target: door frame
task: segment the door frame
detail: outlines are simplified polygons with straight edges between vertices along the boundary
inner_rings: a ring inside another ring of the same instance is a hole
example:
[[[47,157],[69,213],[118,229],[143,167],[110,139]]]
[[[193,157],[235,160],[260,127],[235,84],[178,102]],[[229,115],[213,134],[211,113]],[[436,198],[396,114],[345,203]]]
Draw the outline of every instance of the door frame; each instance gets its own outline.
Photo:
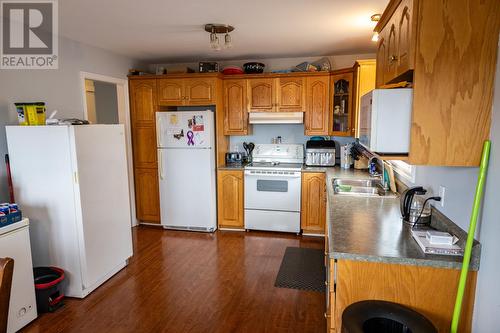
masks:
[[[117,99],[119,123],[124,125],[125,130],[128,175],[129,189],[129,193],[131,220],[132,227],[138,225],[138,221],[136,217],[135,192],[133,165],[132,138],[131,133],[129,95],[128,80],[89,72],[80,71],[80,81],[83,105],[84,109],[84,119],[88,120],[85,84],[85,79],[115,84],[117,92]]]

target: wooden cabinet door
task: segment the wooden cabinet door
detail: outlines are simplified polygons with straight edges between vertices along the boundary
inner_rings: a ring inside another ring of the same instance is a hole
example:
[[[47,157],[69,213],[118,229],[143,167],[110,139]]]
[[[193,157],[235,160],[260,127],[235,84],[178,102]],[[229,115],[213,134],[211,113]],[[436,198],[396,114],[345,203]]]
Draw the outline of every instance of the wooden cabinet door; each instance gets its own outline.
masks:
[[[401,75],[409,70],[414,68],[414,52],[412,42],[414,33],[412,30],[412,12],[413,0],[402,0],[396,13],[397,25],[397,67],[396,69],[397,75]]]
[[[137,217],[141,222],[156,223],[160,223],[160,212],[159,191],[158,176],[157,169],[141,168],[135,168],[135,189],[136,203]]]
[[[183,105],[185,102],[184,83],[184,79],[158,79],[158,104],[166,106],[176,106]]]
[[[243,170],[220,170],[218,173],[218,178],[217,182],[218,186],[217,190],[218,194],[218,223],[219,227],[240,228],[244,228],[243,209],[244,209],[243,202]]]
[[[211,79],[203,78],[198,78],[194,79],[185,79],[185,105],[210,105],[215,104],[216,79],[210,78]]]
[[[385,84],[387,59],[388,59],[387,43],[383,31],[379,35],[379,40],[377,48],[376,57],[376,86],[377,88]]]
[[[270,78],[266,78],[262,79],[258,78],[252,78],[248,80],[248,92],[249,106],[248,108],[249,112],[270,112],[275,111],[276,100],[275,96],[274,79]]]
[[[244,79],[239,79],[235,80],[224,80],[224,135],[248,135],[248,123],[247,100],[247,81]]]
[[[322,76],[320,77],[308,77],[306,81],[306,100],[305,123],[305,135],[329,135],[328,125],[329,127],[329,82],[330,80],[329,76]]]
[[[390,81],[396,77],[397,73],[397,63],[398,65],[397,56],[397,40],[396,25],[388,23],[388,27],[387,42],[387,49],[388,55],[386,60],[384,79],[386,83]]]
[[[155,113],[157,109],[156,94],[156,79],[152,79],[134,80],[136,79],[130,81],[130,95],[131,117],[132,123],[146,123],[150,124],[155,122]]]
[[[287,112],[301,112],[305,111],[306,87],[306,79],[303,77],[285,77],[276,79],[277,99],[277,105],[276,111]]]
[[[331,99],[332,105],[330,113],[331,117],[330,124],[330,134],[337,136],[353,136],[353,113],[355,109],[354,102],[355,104],[355,92],[354,71],[353,67],[348,69],[339,70],[333,72],[331,78]]]
[[[134,166],[137,168],[157,168],[157,153],[156,132],[154,124],[148,125],[141,125],[137,124],[133,126],[132,134],[133,150]]]
[[[302,188],[301,227],[304,233],[313,233],[322,234],[325,232],[326,212],[326,182],[324,173],[308,173],[306,172],[302,174]]]

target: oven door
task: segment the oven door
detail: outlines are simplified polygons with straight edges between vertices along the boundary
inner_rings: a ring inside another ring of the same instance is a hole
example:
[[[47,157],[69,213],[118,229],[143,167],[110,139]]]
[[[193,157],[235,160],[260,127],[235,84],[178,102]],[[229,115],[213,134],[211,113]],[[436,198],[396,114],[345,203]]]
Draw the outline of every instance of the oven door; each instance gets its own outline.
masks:
[[[285,211],[292,212],[300,212],[301,190],[301,172],[271,171],[245,170],[245,209]]]

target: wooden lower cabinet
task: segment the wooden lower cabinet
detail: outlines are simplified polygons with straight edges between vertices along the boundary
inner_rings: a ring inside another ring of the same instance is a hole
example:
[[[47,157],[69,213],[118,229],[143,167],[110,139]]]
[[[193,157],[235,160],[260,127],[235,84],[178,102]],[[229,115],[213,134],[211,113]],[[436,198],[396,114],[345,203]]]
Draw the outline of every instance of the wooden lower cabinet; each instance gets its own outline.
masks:
[[[305,234],[325,234],[326,209],[326,177],[325,173],[314,173],[304,172],[302,175],[302,186],[301,209],[301,228]]]
[[[243,170],[219,170],[217,176],[217,195],[218,217],[218,228],[229,228],[244,229],[244,203],[243,199],[244,193],[244,181]]]
[[[160,223],[160,210],[159,193],[158,172],[156,168],[135,168],[135,192],[137,216],[139,221],[149,223]]]
[[[331,307],[329,312],[331,316],[327,332],[337,331],[341,333],[342,314],[346,307],[354,303],[365,300],[383,300],[402,304],[422,314],[432,322],[439,332],[449,332],[452,318],[460,270],[410,265],[330,259],[329,272],[330,282],[336,277],[336,283],[329,286]],[[475,288],[477,273],[470,271],[465,292],[460,323],[458,332],[471,332]]]

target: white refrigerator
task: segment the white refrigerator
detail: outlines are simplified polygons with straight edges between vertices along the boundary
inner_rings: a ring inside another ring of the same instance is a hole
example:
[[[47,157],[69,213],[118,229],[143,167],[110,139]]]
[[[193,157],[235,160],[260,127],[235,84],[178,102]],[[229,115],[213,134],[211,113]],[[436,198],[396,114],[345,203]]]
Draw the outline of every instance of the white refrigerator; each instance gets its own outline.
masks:
[[[57,266],[65,271],[66,280],[64,292],[67,296],[83,298],[128,264],[128,258],[132,256],[131,218],[127,161],[125,143],[125,133],[123,125],[84,125],[80,126],[6,126],[9,155],[16,200],[25,217],[29,217],[33,264],[37,266]]]
[[[212,232],[216,230],[216,196],[214,115],[212,111],[184,111],[180,112],[156,112],[160,203],[161,223],[165,229],[173,229]]]

